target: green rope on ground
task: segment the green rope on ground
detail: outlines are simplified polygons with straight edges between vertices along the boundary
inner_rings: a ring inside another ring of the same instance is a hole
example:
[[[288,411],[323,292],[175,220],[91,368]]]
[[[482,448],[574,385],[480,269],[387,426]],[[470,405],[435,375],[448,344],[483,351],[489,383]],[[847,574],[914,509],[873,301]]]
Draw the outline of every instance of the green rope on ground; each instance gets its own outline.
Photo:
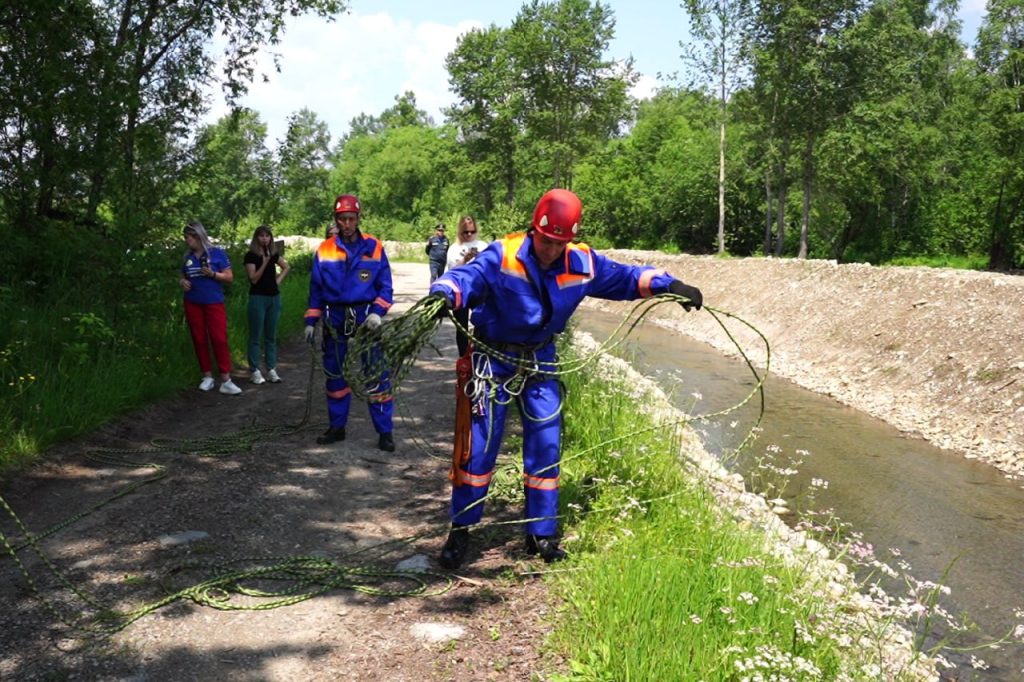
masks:
[[[204,570],[213,576],[127,612],[107,607],[73,584],[47,557],[37,543],[107,504],[167,475],[166,466],[153,462],[127,459],[123,455],[174,452],[211,457],[249,450],[255,442],[295,431],[306,425],[311,411],[313,376],[320,362],[311,346],[310,379],[308,383],[304,416],[297,425],[253,428],[240,433],[201,439],[154,439],[150,447],[132,450],[107,448],[91,450],[86,457],[100,464],[154,469],[156,473],[123,488],[91,507],[38,534],[31,534],[1,495],[0,504],[26,540],[15,546],[1,530],[0,543],[24,577],[34,595],[48,612],[81,636],[111,635],[165,605],[184,600],[225,610],[264,610],[295,604],[335,589],[350,589],[381,597],[434,596],[447,592],[454,584],[449,574],[378,569],[362,563],[348,566],[326,558],[306,556],[234,559],[223,562],[192,562],[175,567],[174,572]],[[438,327],[444,302],[429,296],[417,302],[406,314],[393,318],[374,331],[361,327],[352,339],[344,370],[353,392],[365,398],[374,394],[385,371],[389,373],[393,389],[397,389]],[[582,370],[621,343],[654,307],[666,302],[676,303],[684,299],[668,294],[638,303],[596,352],[573,361],[556,363],[549,375],[556,376]],[[705,307],[727,334],[758,381],[744,401],[720,411],[657,424],[644,431],[669,429],[694,420],[726,415],[750,401],[755,394],[760,394],[761,409],[757,422],[737,451],[749,443],[764,414],[763,377],[757,370],[719,316],[729,317],[746,325],[761,337],[770,361],[768,341],[754,326],[729,313]],[[92,614],[67,615],[46,597],[18,553],[29,547],[53,578],[94,610]],[[383,556],[416,541],[443,533],[436,530],[383,542],[350,553]],[[477,347],[524,372],[537,369],[534,363],[486,346],[455,321]],[[635,436],[631,434],[610,439],[565,458],[563,462]],[[476,527],[518,525],[539,519],[519,519],[512,521],[482,523]],[[278,590],[264,588],[267,583],[286,583]],[[682,492],[647,501],[672,498]],[[585,512],[619,511],[615,508]]]
[[[192,561],[177,565],[169,572],[202,571],[212,576],[195,584],[170,592],[167,596],[127,611],[122,611],[106,606],[73,584],[49,559],[34,540],[28,544],[51,576],[89,606],[92,612],[64,613],[43,591],[4,534],[0,531],[0,542],[25,578],[34,596],[52,616],[80,637],[108,636],[121,630],[143,617],[170,604],[186,600],[221,610],[267,610],[295,604],[338,589],[347,589],[375,596],[395,598],[437,596],[449,591],[455,582],[450,575],[429,571],[412,571],[381,569],[359,564],[347,566],[327,558],[310,556],[239,558],[222,562]],[[27,532],[19,518],[1,495],[0,504],[23,532]],[[280,589],[266,589],[266,583],[284,583]]]
[[[362,565],[344,565],[327,558],[311,556],[287,556],[263,558],[240,558],[218,563],[197,561],[180,564],[172,569],[173,573],[200,570],[213,576],[198,583],[173,592],[162,599],[123,613],[113,614],[113,622],[105,627],[108,633],[120,630],[142,617],[172,603],[186,600],[221,610],[250,611],[269,610],[302,602],[334,590],[347,589],[370,595],[390,598],[439,596],[450,590],[454,582],[451,576],[436,572],[379,569]],[[267,583],[284,583],[281,589],[262,587]],[[243,568],[232,568],[245,563]]]
[[[199,439],[154,439],[150,447],[133,449],[100,448],[89,451],[86,459],[104,465],[154,469],[157,473],[123,487],[111,495],[40,533],[31,533],[1,494],[0,506],[13,521],[24,540],[16,545],[0,530],[0,544],[26,581],[34,597],[54,619],[68,627],[72,635],[83,637],[108,636],[123,629],[135,621],[169,604],[185,600],[223,610],[266,610],[298,603],[336,589],[348,589],[376,596],[389,597],[435,596],[447,592],[454,584],[450,575],[433,572],[379,569],[362,563],[347,565],[322,557],[304,556],[254,558],[237,558],[218,563],[194,561],[178,565],[171,572],[202,570],[213,575],[195,584],[175,591],[162,598],[124,612],[104,604],[76,585],[52,562],[39,545],[41,540],[62,530],[111,502],[167,475],[167,466],[153,462],[128,459],[125,454],[178,452],[206,457],[217,457],[250,449],[254,442],[300,430],[309,420],[313,378],[317,365],[311,349],[310,380],[307,388],[306,407],[302,420],[294,425],[251,428],[244,432]],[[83,602],[88,609],[74,614],[68,613],[48,597],[18,553],[29,548],[53,579]],[[259,587],[267,583],[285,583],[280,590]],[[403,539],[405,545],[414,539]]]

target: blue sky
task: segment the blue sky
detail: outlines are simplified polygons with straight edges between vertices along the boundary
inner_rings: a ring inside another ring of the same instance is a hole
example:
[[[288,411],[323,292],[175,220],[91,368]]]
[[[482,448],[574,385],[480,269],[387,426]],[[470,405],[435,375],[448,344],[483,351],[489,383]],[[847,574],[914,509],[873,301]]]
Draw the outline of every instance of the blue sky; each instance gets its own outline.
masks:
[[[474,2],[451,0],[350,0],[350,11],[331,22],[304,16],[290,20],[282,44],[278,46],[282,72],[274,73],[269,55],[262,58],[261,67],[269,81],[254,83],[242,104],[257,111],[268,126],[268,146],[275,147],[286,131],[288,116],[306,106],[327,123],[334,141],[347,132],[349,120],[361,113],[377,115],[393,104],[396,96],[408,90],[415,92],[418,106],[441,123],[441,109],[455,101],[448,88],[444,59],[454,48],[458,37],[471,29],[491,25],[508,27],[523,5],[523,0],[481,0]],[[606,56],[615,60],[633,56],[635,69],[642,75],[633,93],[642,98],[669,81],[658,76],[681,70],[679,41],[685,37],[688,18],[677,0],[603,0],[614,12],[617,32]],[[960,13],[965,43],[972,43],[985,9],[984,0],[963,0]],[[219,90],[211,94],[211,110],[207,120],[212,122],[227,111]]]

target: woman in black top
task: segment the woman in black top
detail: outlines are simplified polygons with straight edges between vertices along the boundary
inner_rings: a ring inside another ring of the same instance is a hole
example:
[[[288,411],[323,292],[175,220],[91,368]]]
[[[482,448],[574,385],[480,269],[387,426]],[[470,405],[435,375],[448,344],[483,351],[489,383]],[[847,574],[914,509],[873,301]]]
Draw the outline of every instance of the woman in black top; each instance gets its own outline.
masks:
[[[281,302],[279,286],[291,268],[274,245],[273,235],[269,226],[262,225],[254,231],[249,250],[244,257],[244,264],[250,283],[248,310],[249,331],[248,358],[252,384],[261,384],[268,380],[274,383],[282,381],[276,371],[277,357],[277,326],[281,311]],[[267,371],[266,379],[260,370],[260,356],[261,336],[263,341]]]

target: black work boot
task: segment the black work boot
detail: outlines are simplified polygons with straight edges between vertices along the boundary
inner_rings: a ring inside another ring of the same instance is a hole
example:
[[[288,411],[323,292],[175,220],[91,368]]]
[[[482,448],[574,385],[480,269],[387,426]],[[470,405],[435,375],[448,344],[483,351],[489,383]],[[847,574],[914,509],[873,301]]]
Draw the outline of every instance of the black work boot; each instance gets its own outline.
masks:
[[[345,427],[331,427],[315,440],[319,444],[330,444],[336,442],[345,440],[346,436]]]
[[[395,452],[395,445],[391,432],[387,433],[382,433],[379,435],[378,448],[383,451],[390,452]]]
[[[553,536],[538,536],[530,534],[526,536],[526,550],[527,554],[532,555],[539,554],[546,563],[550,563],[563,560],[567,555],[565,551],[559,548],[557,538]]]
[[[455,569],[461,566],[469,547],[469,532],[467,526],[453,526],[441,551],[439,562],[441,566],[446,569]]]

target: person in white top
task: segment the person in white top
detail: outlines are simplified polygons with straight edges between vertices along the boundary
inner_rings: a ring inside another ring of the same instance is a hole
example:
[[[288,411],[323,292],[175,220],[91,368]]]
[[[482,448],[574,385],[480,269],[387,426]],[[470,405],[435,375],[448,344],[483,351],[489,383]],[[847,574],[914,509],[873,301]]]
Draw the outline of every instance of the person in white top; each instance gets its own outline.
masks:
[[[456,232],[456,241],[452,243],[447,252],[447,271],[471,261],[476,255],[487,247],[488,243],[479,238],[478,227],[473,216],[465,215],[459,220]],[[456,337],[459,354],[460,358],[466,354],[469,344],[467,336],[457,329]],[[469,320],[469,308],[464,308],[455,311],[454,315],[456,319],[464,328],[468,328]]]

